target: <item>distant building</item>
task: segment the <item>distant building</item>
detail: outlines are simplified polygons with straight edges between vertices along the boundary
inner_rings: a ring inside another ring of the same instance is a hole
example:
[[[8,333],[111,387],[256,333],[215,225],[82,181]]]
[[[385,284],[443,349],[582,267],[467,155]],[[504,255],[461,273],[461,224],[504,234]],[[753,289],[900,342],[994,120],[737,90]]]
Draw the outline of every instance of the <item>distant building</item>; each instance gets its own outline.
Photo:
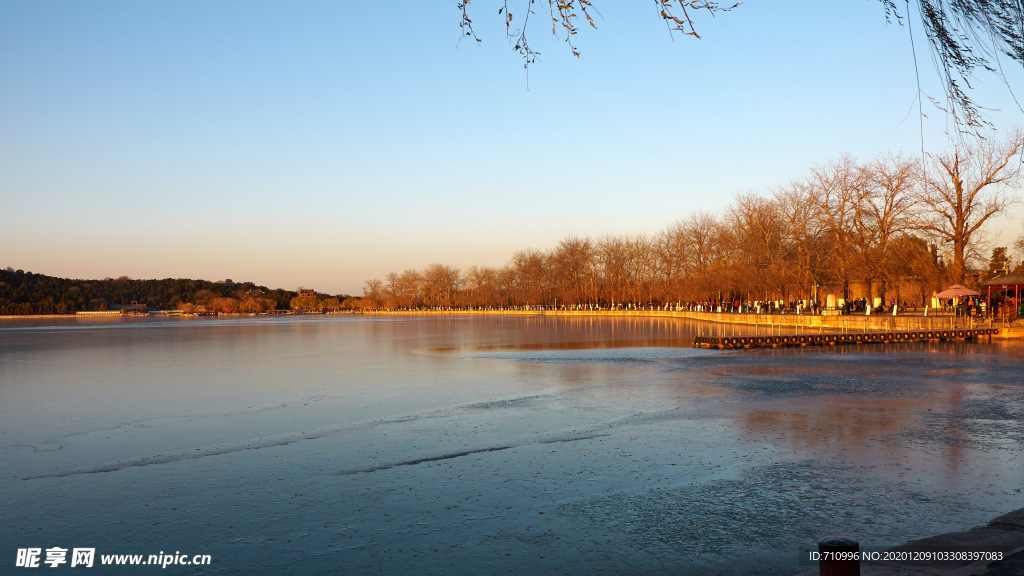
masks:
[[[310,298],[317,298],[315,290],[309,289],[300,289],[298,293],[298,297],[303,298],[303,297]]]

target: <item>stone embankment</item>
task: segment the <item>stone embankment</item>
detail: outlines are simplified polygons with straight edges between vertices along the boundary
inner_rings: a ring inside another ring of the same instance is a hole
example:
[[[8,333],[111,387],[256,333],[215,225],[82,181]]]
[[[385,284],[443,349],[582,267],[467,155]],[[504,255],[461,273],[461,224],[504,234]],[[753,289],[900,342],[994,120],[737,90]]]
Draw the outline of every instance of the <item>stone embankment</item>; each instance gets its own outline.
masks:
[[[895,315],[835,315],[728,313],[657,310],[458,310],[367,311],[363,314],[408,315],[532,315],[577,317],[581,316],[600,317],[638,317],[683,318],[733,327],[737,335],[745,331],[755,335],[814,334],[868,332],[917,332],[980,329],[997,329],[998,333],[992,334],[992,338],[1007,339],[1024,338],[1024,324],[1018,322],[1013,324],[995,323],[990,319],[957,317],[950,314],[929,314],[914,313]]]

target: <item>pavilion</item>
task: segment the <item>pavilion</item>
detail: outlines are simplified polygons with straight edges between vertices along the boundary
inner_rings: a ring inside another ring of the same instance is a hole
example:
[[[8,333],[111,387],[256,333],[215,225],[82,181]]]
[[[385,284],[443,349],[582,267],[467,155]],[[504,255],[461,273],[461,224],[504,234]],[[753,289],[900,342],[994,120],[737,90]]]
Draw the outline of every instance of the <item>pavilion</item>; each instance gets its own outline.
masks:
[[[1004,273],[982,283],[988,287],[988,302],[991,307],[993,289],[1003,292],[1003,296],[1009,296],[1008,291],[1013,290],[1013,298],[1012,302],[1017,306],[1012,315],[1015,318],[1020,316],[1020,309],[1021,305],[1020,296],[1021,291],[1024,286],[1024,275]]]

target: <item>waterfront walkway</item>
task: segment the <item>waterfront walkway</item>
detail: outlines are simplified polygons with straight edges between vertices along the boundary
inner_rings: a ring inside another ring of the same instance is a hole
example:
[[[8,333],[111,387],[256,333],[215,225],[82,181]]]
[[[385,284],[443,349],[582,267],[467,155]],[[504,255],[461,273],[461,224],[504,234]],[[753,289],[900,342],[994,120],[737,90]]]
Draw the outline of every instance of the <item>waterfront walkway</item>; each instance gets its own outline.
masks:
[[[998,328],[998,333],[993,338],[1024,338],[1024,323],[1019,321],[1012,324],[996,322],[989,318],[955,316],[947,313],[933,313],[926,315],[920,312],[902,313],[898,315],[884,314],[873,315],[855,314],[851,315],[738,313],[640,309],[626,310],[499,309],[488,310],[409,310],[363,311],[367,315],[476,315],[590,317],[631,317],[682,318],[702,321],[719,325],[712,336],[726,336],[747,334],[764,335],[915,331],[956,330]]]

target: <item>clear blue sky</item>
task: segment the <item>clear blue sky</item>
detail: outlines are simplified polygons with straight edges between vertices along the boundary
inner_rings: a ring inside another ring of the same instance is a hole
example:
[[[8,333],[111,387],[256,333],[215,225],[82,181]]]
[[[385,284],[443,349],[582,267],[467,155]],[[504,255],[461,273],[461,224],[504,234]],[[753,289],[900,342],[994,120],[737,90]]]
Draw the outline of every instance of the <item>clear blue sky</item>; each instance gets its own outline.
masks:
[[[191,278],[248,280],[274,287],[358,294],[365,280],[437,262],[458,266],[503,264],[520,248],[548,248],[567,235],[654,233],[695,210],[722,211],[737,192],[764,191],[805,175],[810,165],[849,152],[866,159],[883,150],[921,151],[913,57],[907,28],[887,23],[878,0],[747,2],[730,13],[696,20],[703,40],[669,34],[651,2],[595,1],[604,20],[577,36],[581,59],[551,34],[546,6],[538,6],[530,43],[542,54],[526,75],[521,57],[509,46],[495,3],[477,0],[470,5],[482,46],[461,38],[456,2],[120,2],[41,1],[0,3],[0,265],[65,277]],[[1000,79],[979,77],[976,95],[1001,131],[1021,123],[1022,116]],[[942,150],[949,122],[941,112],[925,107],[924,145]],[[922,43],[917,52],[924,91],[941,97],[930,55]],[[1001,223],[994,232],[1011,239],[1021,232],[1019,219]],[[1024,73],[1010,68],[1010,84],[1024,94]]]

